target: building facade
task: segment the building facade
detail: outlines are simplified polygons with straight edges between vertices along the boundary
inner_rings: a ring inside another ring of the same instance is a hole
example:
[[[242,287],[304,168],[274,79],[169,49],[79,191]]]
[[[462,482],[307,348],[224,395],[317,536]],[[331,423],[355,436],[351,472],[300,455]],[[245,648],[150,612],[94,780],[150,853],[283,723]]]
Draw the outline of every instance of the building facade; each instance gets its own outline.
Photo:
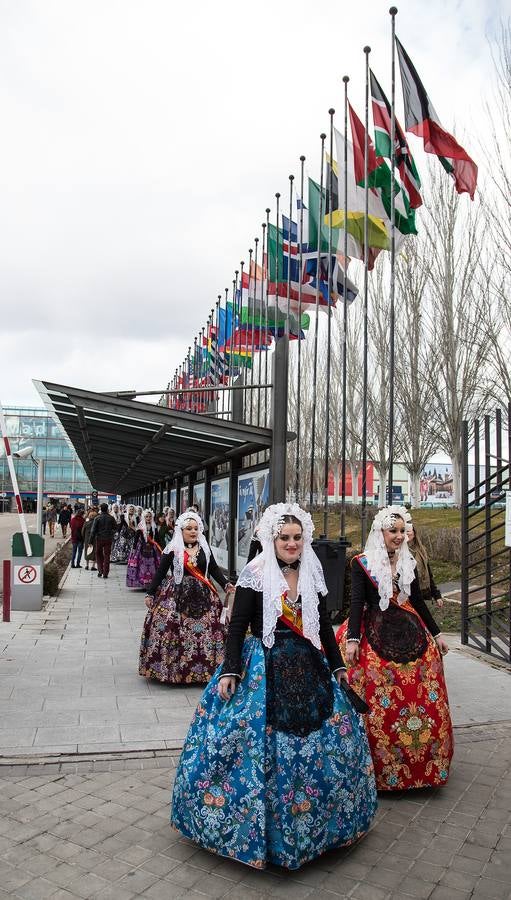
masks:
[[[13,452],[24,447],[32,446],[34,458],[44,460],[44,501],[54,498],[60,500],[85,498],[91,493],[92,487],[78,457],[69,443],[59,423],[53,420],[45,408],[27,407],[4,407],[8,437]],[[35,511],[37,491],[37,465],[29,458],[15,461],[19,490],[24,504],[29,511]],[[13,506],[13,490],[6,458],[2,451],[0,463],[0,510],[9,511]]]

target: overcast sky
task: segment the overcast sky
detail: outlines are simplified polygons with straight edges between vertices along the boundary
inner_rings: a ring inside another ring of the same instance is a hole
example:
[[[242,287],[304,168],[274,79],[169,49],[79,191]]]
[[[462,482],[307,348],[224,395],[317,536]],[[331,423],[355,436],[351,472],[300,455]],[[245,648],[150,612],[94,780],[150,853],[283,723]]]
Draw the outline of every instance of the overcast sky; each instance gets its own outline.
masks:
[[[382,86],[390,96],[390,23],[388,0],[350,3],[333,0],[257,0],[196,0],[192,3],[157,0],[0,0],[0,290],[2,314],[0,398],[5,405],[41,404],[31,381],[32,377],[95,390],[164,388],[217,299],[260,232],[266,206],[274,207],[274,191],[287,192],[289,173],[298,174],[298,157],[304,153],[312,176],[319,169],[319,133],[327,128],[330,105],[342,113],[342,75],[350,75],[350,99],[363,117],[364,44],[372,46],[371,64]],[[395,29],[417,68],[444,126],[455,126],[478,163],[477,143],[484,129],[482,106],[493,74],[488,40],[509,8],[505,0],[401,0]]]

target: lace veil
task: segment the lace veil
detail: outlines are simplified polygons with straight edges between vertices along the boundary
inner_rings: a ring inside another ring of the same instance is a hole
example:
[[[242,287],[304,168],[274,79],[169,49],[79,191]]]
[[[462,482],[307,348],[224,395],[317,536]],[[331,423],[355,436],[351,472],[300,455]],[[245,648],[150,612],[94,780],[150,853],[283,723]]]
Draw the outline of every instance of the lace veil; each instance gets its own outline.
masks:
[[[411,519],[409,514],[405,507],[395,505],[386,507],[378,512],[373,522],[364,550],[370,572],[378,583],[378,589],[380,598],[379,605],[382,611],[387,609],[394,592],[393,588],[391,568],[387,550],[384,541],[383,530],[393,527],[397,516],[402,518],[406,528]],[[397,559],[396,574],[399,586],[398,602],[401,606],[409,598],[411,584],[415,576],[415,561],[408,547],[406,538],[397,552]]]
[[[274,634],[278,617],[282,614],[282,596],[288,589],[288,585],[277,561],[274,542],[283,525],[283,517],[288,515],[296,517],[302,525],[304,544],[300,562],[298,582],[298,593],[301,597],[301,605],[304,636],[315,646],[320,649],[318,594],[326,595],[327,589],[321,564],[312,547],[312,538],[314,527],[311,516],[296,503],[281,503],[268,506],[257,526],[257,534],[262,546],[262,552],[243,568],[236,585],[250,588],[263,594],[263,642],[265,646],[272,647],[274,643]]]
[[[175,583],[179,584],[183,581],[184,567],[184,551],[185,549],[182,530],[188,521],[192,520],[196,522],[198,526],[198,542],[206,557],[206,578],[207,575],[211,553],[209,545],[204,534],[204,526],[201,517],[193,510],[186,510],[176,519],[174,534],[170,542],[162,552],[165,553],[174,552],[173,570]]]

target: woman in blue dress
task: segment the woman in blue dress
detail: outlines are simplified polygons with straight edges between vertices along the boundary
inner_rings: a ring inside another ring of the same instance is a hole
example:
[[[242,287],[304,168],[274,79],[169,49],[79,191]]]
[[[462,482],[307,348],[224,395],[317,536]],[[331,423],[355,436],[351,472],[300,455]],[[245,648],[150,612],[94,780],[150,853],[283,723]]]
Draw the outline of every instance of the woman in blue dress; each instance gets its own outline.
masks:
[[[351,845],[369,830],[377,804],[373,767],[363,723],[341,686],[346,682],[346,672],[327,613],[325,599],[327,591],[321,565],[312,548],[313,519],[296,504],[275,504],[266,510],[257,529],[263,551],[244,568],[238,581],[223,664],[206,688],[192,721],[177,770],[170,821],[182,834],[208,850],[260,869],[270,863],[294,870],[329,850]]]

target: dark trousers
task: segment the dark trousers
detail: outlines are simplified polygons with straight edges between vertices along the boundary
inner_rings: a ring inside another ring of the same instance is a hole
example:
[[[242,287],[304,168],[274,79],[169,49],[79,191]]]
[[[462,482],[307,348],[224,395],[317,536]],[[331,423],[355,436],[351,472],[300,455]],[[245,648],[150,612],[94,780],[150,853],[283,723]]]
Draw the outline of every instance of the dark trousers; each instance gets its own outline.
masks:
[[[80,565],[83,549],[83,542],[72,542],[72,564],[74,567],[75,563],[78,567]]]
[[[98,571],[101,574],[105,577],[108,576],[110,568],[110,559],[112,540],[110,539],[98,539],[96,541],[96,559]]]

